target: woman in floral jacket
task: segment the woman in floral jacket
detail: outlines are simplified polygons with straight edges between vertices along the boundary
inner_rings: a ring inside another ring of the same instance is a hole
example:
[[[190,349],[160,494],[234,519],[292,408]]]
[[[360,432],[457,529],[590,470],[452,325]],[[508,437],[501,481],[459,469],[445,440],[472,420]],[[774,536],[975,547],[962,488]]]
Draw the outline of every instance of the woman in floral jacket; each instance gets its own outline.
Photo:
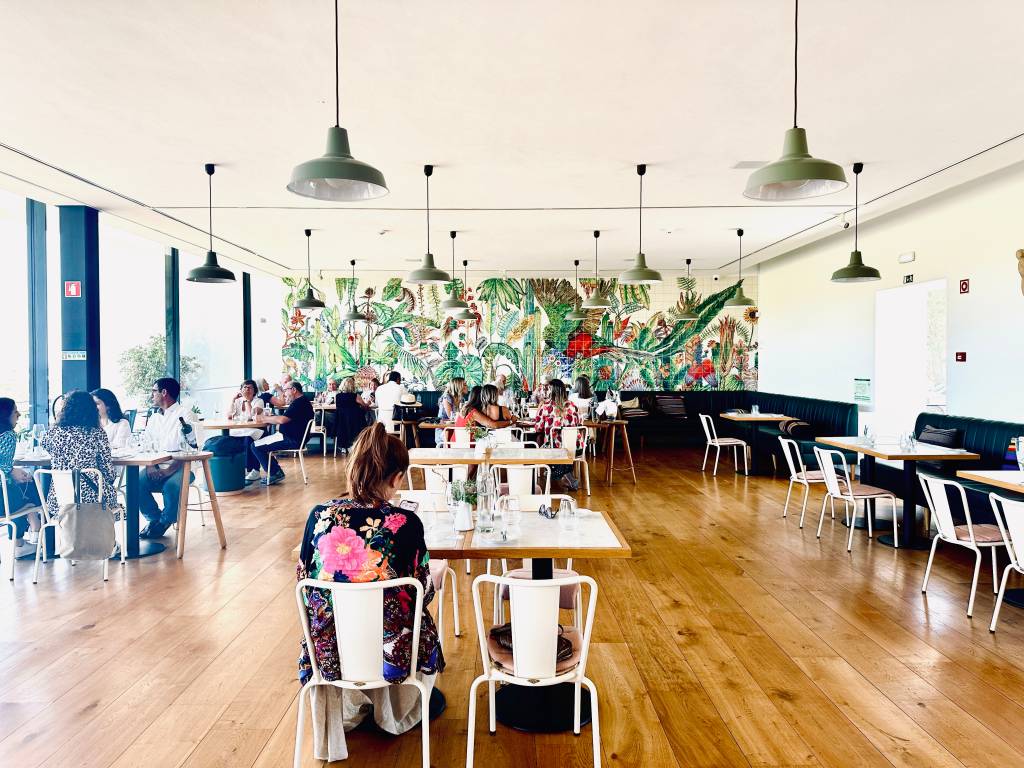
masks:
[[[429,685],[445,665],[435,623],[426,608],[435,595],[422,523],[416,514],[390,505],[389,500],[404,483],[410,457],[402,441],[388,434],[380,422],[363,431],[353,446],[348,465],[349,498],[331,500],[312,508],[304,530],[297,577],[339,582],[368,582],[413,576],[423,584],[424,596],[418,652],[418,676]],[[396,735],[418,725],[421,717],[418,691],[412,686],[395,686],[358,692],[325,687],[313,690],[314,752],[318,759],[343,760],[345,731],[360,723],[372,704],[376,725]],[[390,682],[404,681],[410,668],[415,591],[407,588],[387,589],[384,600],[384,678]],[[305,595],[314,650],[325,680],[340,679],[335,630],[335,618],[328,592],[311,588]],[[304,640],[299,665],[299,680],[304,685],[313,673]]]

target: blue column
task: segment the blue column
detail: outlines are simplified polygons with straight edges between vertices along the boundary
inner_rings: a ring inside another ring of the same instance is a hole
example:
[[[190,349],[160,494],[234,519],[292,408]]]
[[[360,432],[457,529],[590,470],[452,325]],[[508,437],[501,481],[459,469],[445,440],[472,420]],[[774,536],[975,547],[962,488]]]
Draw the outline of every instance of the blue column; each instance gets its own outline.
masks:
[[[98,222],[98,210],[85,206],[60,206],[61,291],[62,389],[66,392],[74,389],[91,390],[100,386],[100,313]]]
[[[165,298],[165,331],[166,353],[166,375],[174,378],[180,382],[180,285],[179,281],[180,259],[178,248],[171,247],[165,255],[165,271],[164,276]]]
[[[47,255],[46,248],[46,205],[27,198],[26,205],[28,280],[29,373],[30,424],[47,424],[49,412],[48,401],[47,313],[46,272]]]
[[[243,361],[243,379],[252,379],[252,315],[251,280],[249,272],[244,272],[242,276],[242,297]]]

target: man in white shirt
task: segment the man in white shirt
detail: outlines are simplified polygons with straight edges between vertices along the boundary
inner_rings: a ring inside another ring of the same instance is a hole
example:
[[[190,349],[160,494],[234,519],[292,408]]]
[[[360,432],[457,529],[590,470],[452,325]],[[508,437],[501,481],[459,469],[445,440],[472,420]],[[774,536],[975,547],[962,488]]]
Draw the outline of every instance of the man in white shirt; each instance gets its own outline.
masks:
[[[401,374],[395,370],[388,374],[386,383],[379,386],[374,393],[377,409],[377,420],[381,422],[389,432],[393,432],[394,406],[400,403],[401,397],[408,393],[401,382]]]
[[[161,538],[169,527],[177,520],[180,495],[185,469],[191,462],[171,461],[147,467],[140,477],[140,511],[149,523],[140,533],[140,537],[150,539]],[[178,402],[181,387],[176,379],[168,377],[159,379],[154,384],[152,390],[152,403],[156,410],[148,420],[145,432],[158,452],[179,451],[185,442],[195,446],[194,414]],[[157,491],[163,495],[163,511],[153,496]],[[189,483],[195,476],[189,471]]]
[[[492,383],[498,390],[499,395],[498,404],[507,408],[511,408],[513,404],[512,399],[512,393],[506,392],[507,382],[507,375],[501,372]]]

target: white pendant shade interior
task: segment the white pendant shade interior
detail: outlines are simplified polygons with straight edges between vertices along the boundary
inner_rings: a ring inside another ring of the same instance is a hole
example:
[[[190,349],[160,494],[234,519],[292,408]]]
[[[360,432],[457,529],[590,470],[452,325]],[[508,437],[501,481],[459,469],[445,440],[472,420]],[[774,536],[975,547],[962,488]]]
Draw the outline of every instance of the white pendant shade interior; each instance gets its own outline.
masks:
[[[594,230],[593,234],[594,238],[594,276],[596,282],[594,292],[588,298],[584,299],[581,305],[584,309],[597,309],[606,310],[611,307],[611,301],[600,290],[600,282],[598,266],[598,240],[600,236],[600,230]]]
[[[646,258],[642,246],[643,198],[643,181],[647,166],[641,163],[637,168],[640,189],[639,198],[639,231],[638,250],[634,265],[620,274],[618,279],[621,284],[644,285],[658,284],[662,282],[662,276],[655,270],[649,268],[646,263]]]
[[[433,256],[430,250],[430,178],[433,172],[433,165],[424,165],[424,173],[426,181],[426,221],[427,249],[420,267],[412,271],[407,278],[408,283],[423,285],[443,285],[451,282],[452,278],[443,270],[436,267]]]
[[[452,284],[452,293],[448,298],[441,302],[440,307],[450,313],[455,310],[467,309],[468,305],[461,297],[458,292],[455,277],[453,277]],[[455,241],[457,232],[453,230],[450,235],[452,246],[452,275],[457,277],[455,257]]]
[[[350,305],[349,310],[342,315],[342,321],[347,322],[355,322],[367,320],[366,316],[356,309],[354,296],[356,287],[355,270],[356,261],[353,258],[350,262],[352,270],[352,274],[350,290]]]
[[[304,296],[296,301],[295,306],[300,309],[304,309],[311,312],[321,310],[325,308],[324,302],[315,296],[311,281],[311,262],[310,249],[311,229],[305,229],[304,232],[306,238],[307,248],[307,273],[306,290]]]

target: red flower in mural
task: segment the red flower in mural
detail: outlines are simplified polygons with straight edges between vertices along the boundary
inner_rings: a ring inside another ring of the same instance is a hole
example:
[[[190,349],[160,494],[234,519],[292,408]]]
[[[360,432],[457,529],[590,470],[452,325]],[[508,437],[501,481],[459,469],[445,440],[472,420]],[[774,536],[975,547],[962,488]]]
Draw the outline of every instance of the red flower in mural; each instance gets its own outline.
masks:
[[[599,379],[603,381],[607,381],[611,379],[612,375],[612,370],[611,366],[604,365],[606,366],[601,366],[598,370],[598,375]]]

